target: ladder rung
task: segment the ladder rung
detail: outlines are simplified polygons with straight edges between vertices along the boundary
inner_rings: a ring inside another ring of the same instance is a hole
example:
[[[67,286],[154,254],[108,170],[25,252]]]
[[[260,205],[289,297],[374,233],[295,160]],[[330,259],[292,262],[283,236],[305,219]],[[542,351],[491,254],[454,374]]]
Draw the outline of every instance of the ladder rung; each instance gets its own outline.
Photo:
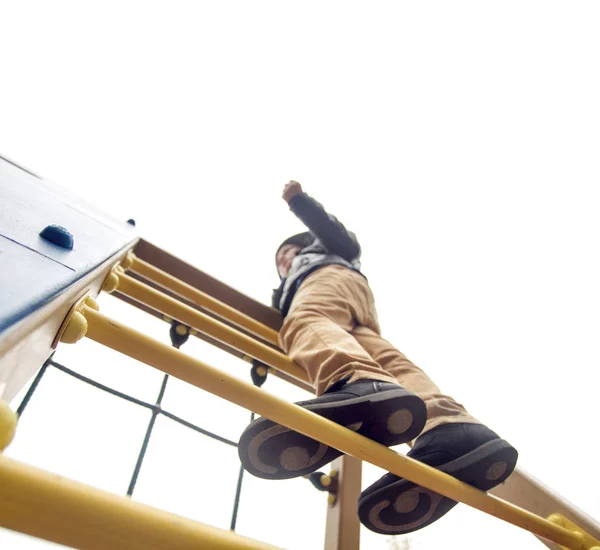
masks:
[[[133,260],[130,269],[147,279],[189,300],[193,303],[219,316],[273,344],[278,345],[278,332],[247,315],[201,291],[173,276],[132,255]]]
[[[297,379],[307,382],[308,378],[305,370],[295,363],[285,354],[213,318],[208,315],[189,306],[123,273],[117,273],[118,279],[118,290],[123,294],[153,308],[158,311],[222,342],[266,364],[290,375]]]
[[[203,548],[214,550],[277,550],[276,547],[193,521],[75,481],[26,465],[0,455],[0,526],[40,538],[83,550],[196,550]]]

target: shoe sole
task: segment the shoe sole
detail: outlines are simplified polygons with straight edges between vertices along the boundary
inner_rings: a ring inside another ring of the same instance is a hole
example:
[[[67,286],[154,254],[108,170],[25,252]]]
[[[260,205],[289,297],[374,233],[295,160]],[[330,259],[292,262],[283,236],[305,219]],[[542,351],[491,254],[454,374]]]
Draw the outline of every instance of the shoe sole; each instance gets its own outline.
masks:
[[[425,527],[438,520],[455,506],[458,502],[404,479],[400,479],[366,496],[359,499],[358,512],[361,523],[374,532],[390,535],[406,534]],[[515,468],[517,460],[517,451],[507,442],[501,439],[488,442],[459,458],[435,468],[481,490],[487,491],[505,481]]]
[[[403,389],[393,389],[367,396],[332,402],[301,405],[306,409],[387,446],[397,445],[412,440],[418,436],[424,427],[427,414],[425,405],[419,397]],[[259,418],[251,423],[241,436],[238,447],[239,456],[244,468],[255,476],[266,479],[286,479],[303,476],[313,472],[342,455],[340,451],[265,418]]]

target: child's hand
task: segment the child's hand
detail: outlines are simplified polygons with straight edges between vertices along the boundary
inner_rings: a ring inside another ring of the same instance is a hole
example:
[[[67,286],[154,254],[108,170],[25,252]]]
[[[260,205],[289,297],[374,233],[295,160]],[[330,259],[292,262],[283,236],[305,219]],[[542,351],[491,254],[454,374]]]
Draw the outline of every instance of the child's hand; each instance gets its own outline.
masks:
[[[282,196],[285,201],[289,203],[292,198],[297,195],[303,192],[301,185],[299,182],[292,180],[285,185]]]

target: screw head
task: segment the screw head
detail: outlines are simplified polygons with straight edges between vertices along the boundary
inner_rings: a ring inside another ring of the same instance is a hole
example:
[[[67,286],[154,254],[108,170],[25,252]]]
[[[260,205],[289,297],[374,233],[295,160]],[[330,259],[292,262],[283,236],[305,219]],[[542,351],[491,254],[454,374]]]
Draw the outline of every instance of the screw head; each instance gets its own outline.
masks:
[[[332,479],[330,476],[323,474],[320,478],[320,482],[323,487],[329,487],[332,483]]]
[[[256,372],[259,376],[264,377],[266,376],[268,372],[267,368],[263,366],[259,366],[258,368],[257,366]]]
[[[175,329],[176,333],[181,336],[184,336],[188,334],[188,327],[184,325],[180,324],[178,324]]]

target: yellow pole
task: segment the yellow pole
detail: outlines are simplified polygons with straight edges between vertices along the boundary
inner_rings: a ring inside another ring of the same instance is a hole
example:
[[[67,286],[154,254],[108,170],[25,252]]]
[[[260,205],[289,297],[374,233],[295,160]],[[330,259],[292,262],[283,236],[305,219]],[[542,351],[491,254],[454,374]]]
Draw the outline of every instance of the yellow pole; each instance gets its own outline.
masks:
[[[273,344],[278,345],[278,332],[271,328],[240,312],[234,308],[220,301],[167,273],[138,258],[132,254],[132,262],[129,269],[165,288],[166,288],[217,315]]]
[[[13,439],[15,434],[18,420],[17,415],[12,410],[7,403],[0,399],[0,452],[2,452],[10,443]]]
[[[273,546],[190,520],[62,477],[0,456],[0,526],[60,544],[83,550],[232,550],[236,549],[259,550],[277,550]]]
[[[309,382],[306,371],[296,364],[285,354],[201,312],[123,273],[118,273],[118,291],[158,311],[222,342],[266,364],[305,382]]]
[[[106,317],[96,311],[86,307],[84,313],[88,321],[87,336],[93,340],[230,401],[360,459],[364,460],[455,500],[460,501],[564,546],[572,550],[589,550],[593,545],[587,543],[582,534],[569,531],[521,508],[465,484],[439,471],[385,447],[298,406],[289,403],[262,390],[226,374],[167,345],[159,342],[127,326]]]

